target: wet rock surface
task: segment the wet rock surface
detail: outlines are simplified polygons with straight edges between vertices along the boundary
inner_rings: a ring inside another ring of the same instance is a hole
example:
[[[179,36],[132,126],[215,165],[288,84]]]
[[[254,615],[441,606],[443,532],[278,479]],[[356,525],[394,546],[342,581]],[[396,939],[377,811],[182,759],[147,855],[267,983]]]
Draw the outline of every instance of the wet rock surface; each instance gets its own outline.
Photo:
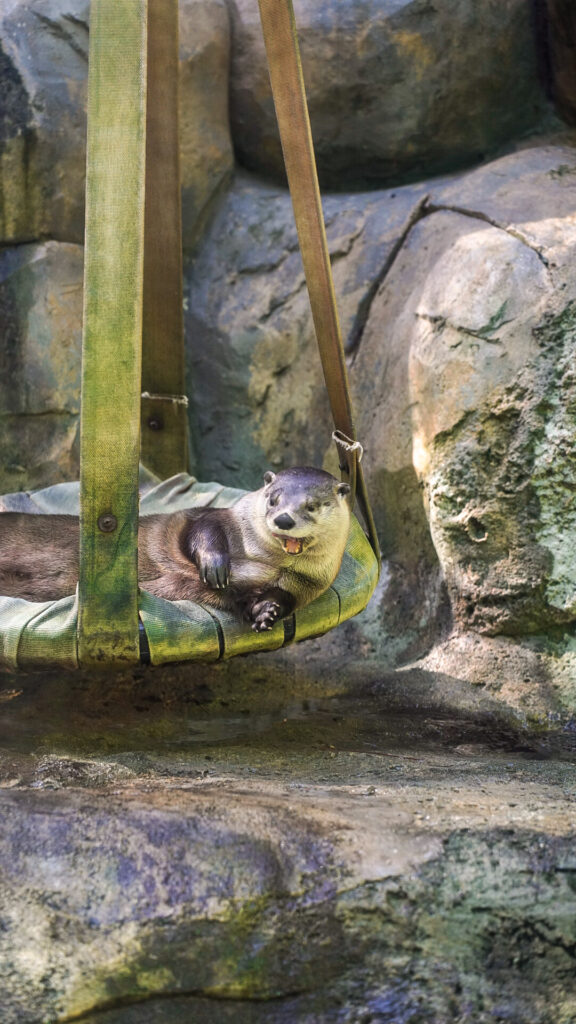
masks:
[[[575,752],[570,732],[537,737],[492,716],[391,712],[382,696],[303,697],[287,703],[253,674],[242,683],[228,670],[142,673],[137,678],[23,677],[3,680],[0,769],[3,1016],[7,1024],[70,1019],[111,1022],[201,1020],[354,1022],[359,1020],[423,1022],[512,1020],[540,1024],[569,1020],[576,1008],[573,913]]]

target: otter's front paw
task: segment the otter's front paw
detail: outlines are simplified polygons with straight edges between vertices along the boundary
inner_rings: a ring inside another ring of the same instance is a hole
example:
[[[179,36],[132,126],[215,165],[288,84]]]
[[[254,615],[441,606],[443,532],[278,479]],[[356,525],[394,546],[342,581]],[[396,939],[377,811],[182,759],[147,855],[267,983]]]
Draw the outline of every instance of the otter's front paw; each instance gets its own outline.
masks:
[[[212,589],[223,589],[227,587],[230,581],[230,559],[227,552],[210,552],[206,554],[197,551],[196,560],[201,580]]]
[[[280,604],[272,600],[264,600],[257,603],[252,607],[250,615],[253,630],[259,632],[269,630],[273,627],[274,623],[280,618],[281,612]]]

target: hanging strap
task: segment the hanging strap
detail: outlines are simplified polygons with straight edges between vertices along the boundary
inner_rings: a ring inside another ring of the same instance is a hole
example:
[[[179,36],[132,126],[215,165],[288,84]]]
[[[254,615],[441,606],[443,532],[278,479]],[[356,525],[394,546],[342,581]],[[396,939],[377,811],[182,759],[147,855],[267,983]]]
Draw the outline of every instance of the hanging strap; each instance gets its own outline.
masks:
[[[148,49],[144,277],[142,356],[142,391],[141,458],[145,466],[163,479],[188,469],[188,427],[183,334],[181,215],[178,115],[178,0],[148,0]]]
[[[146,30],[147,0],[91,0],[88,127],[81,436],[81,527],[78,638],[80,664],[138,661],[138,590],[137,571],[138,471],[140,436],[140,399],[146,114]]]
[[[343,478],[351,485],[352,501],[356,495],[366,525],[371,545],[380,563],[380,549],[360,460],[360,450],[356,438],[339,319],[337,310],[318,181],[303,77],[292,0],[259,0],[260,12],[273,94],[285,163],[318,345],[335,428],[344,444],[337,442],[340,467]]]

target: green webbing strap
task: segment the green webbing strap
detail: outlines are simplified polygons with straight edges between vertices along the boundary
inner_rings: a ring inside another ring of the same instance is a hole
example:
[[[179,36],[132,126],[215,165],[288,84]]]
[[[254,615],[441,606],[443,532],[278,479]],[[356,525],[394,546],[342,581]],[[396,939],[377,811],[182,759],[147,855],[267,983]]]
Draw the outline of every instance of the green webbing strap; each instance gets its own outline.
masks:
[[[140,435],[140,398],[146,118],[147,0],[91,0],[86,203],[86,227],[81,434],[81,528],[78,640],[80,664],[139,660],[137,568],[138,474]]]
[[[141,458],[145,466],[162,479],[187,470],[187,418],[183,331],[181,209],[178,122],[178,0],[148,0],[148,62],[144,284],[142,378]]]
[[[261,18],[273,95],[309,296],[322,365],[336,430],[350,440],[349,451],[338,444],[340,467],[358,500],[376,558],[380,559],[379,544],[357,449],[353,444],[356,440],[339,319],[336,303],[324,222],[293,8],[292,0],[259,0]]]

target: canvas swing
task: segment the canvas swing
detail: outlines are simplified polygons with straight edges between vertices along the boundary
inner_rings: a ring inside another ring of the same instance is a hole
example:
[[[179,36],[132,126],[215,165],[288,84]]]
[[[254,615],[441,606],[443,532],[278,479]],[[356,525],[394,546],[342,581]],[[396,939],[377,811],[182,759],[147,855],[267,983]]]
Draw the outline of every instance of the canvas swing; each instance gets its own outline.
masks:
[[[200,505],[231,506],[244,492],[217,484],[199,484],[187,471],[187,419],[184,378],[180,204],[177,120],[178,0],[92,0],[90,32],[80,483],[58,485],[30,495],[5,496],[3,506],[28,512],[80,512],[80,575],[77,593],[59,601],[37,603],[0,596],[0,666],[23,669],[95,667],[150,662],[155,665],[186,660],[212,661],[249,651],[271,650],[327,631],[365,608],[377,581],[380,564],[378,544],[360,462],[361,448],[355,437],[291,0],[259,0],[271,80],[319,349],[333,415],[342,476],[358,499],[368,537],[355,516],[340,573],[328,592],[268,632],[256,633],[230,615],[187,601],[168,602],[137,589],[137,515]],[[139,459],[152,472],[139,499]]]

